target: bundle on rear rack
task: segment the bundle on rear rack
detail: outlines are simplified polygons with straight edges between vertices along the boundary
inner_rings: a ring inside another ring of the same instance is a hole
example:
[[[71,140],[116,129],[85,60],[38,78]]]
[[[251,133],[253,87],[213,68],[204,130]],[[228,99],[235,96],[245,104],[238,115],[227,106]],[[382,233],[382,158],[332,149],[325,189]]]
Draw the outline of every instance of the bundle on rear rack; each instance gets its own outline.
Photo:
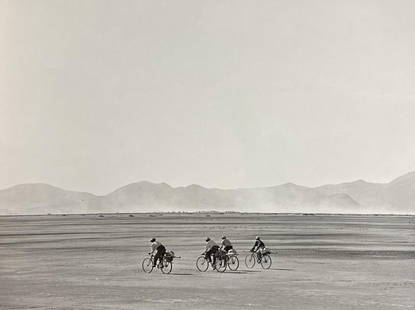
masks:
[[[165,253],[165,257],[166,261],[171,262],[172,262],[175,257],[175,253],[172,251],[168,251]]]

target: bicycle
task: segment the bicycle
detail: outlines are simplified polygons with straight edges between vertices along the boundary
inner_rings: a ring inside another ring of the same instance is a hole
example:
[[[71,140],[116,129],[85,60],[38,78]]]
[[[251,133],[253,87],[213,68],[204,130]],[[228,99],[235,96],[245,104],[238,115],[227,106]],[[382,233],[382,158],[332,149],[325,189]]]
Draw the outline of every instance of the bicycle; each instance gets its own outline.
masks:
[[[160,269],[163,274],[168,274],[172,271],[173,263],[173,258],[177,258],[174,255],[170,256],[171,254],[166,255],[167,253],[163,256],[163,257],[161,261],[159,260],[157,265],[155,266],[159,269]],[[143,259],[142,264],[141,263],[142,268],[145,273],[150,273],[152,272],[154,268],[153,264],[154,260],[154,255],[150,254],[149,253],[150,256]]]
[[[246,267],[251,269],[255,266],[255,262],[261,265],[263,269],[269,269],[272,264],[272,260],[270,254],[272,253],[268,250],[269,251],[263,252],[260,256],[258,252],[252,252],[248,254],[245,258],[245,263]]]
[[[201,272],[206,272],[211,264],[212,268],[221,273],[222,273],[226,270],[228,263],[226,259],[226,256],[221,255],[217,253],[215,254],[216,256],[216,261],[214,266],[213,263],[209,262],[209,260],[205,258],[205,254],[203,252],[196,260],[196,268]]]

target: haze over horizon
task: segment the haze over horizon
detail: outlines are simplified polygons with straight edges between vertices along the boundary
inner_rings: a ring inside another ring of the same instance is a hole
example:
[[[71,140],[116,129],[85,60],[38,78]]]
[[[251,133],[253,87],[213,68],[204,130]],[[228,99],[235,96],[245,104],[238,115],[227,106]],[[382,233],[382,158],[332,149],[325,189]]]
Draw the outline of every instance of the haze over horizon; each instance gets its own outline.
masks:
[[[308,186],[303,184],[299,184],[292,182],[288,182],[277,184],[273,184],[257,187],[241,187],[227,188],[211,187],[202,185],[195,183],[179,185],[173,185],[163,181],[159,182],[155,182],[150,180],[137,180],[133,182],[119,185],[107,192],[102,194],[99,194],[81,189],[75,190],[58,186],[56,184],[52,184],[43,182],[28,182],[24,183],[14,184],[5,188],[0,188],[0,190],[6,190],[17,186],[28,185],[34,185],[38,184],[45,185],[68,191],[73,191],[82,192],[98,196],[103,195],[107,195],[115,191],[134,184],[147,183],[157,185],[163,184],[175,189],[180,188],[184,188],[194,186],[199,186],[205,189],[213,189],[228,190],[251,189],[266,188],[277,187],[291,184],[296,186],[308,188],[313,189],[328,186],[335,185],[350,184],[362,181],[366,183],[373,184],[385,185],[394,181],[397,179],[401,179],[408,176],[415,177],[415,171],[411,171],[396,177],[384,182],[373,182],[363,179],[345,180],[342,182],[334,183],[320,184],[313,186]]]
[[[229,1],[225,2],[201,1],[124,1],[122,6],[118,1],[42,1],[0,1],[0,120],[0,189],[23,183],[45,183],[72,190],[87,191],[98,195],[108,193],[121,185],[142,180],[179,186],[193,184],[218,188],[246,188],[279,185],[288,182],[312,187],[358,180],[384,183],[415,169],[415,91],[415,36],[414,1],[350,1]]]

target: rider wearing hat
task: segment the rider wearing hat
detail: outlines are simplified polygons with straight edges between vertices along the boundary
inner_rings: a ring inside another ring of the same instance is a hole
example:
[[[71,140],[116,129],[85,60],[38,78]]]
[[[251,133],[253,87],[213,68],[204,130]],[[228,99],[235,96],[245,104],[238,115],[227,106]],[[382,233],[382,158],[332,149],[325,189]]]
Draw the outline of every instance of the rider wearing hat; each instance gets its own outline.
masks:
[[[234,248],[233,247],[232,244],[228,238],[224,235],[223,237],[222,235],[222,240],[221,247],[226,253],[230,250]]]
[[[153,267],[156,267],[158,259],[159,260],[161,264],[161,262],[166,252],[166,248],[158,241],[156,241],[156,238],[152,238],[150,241],[152,244],[152,251],[148,254],[153,254],[155,251],[156,253],[154,256],[153,263]]]

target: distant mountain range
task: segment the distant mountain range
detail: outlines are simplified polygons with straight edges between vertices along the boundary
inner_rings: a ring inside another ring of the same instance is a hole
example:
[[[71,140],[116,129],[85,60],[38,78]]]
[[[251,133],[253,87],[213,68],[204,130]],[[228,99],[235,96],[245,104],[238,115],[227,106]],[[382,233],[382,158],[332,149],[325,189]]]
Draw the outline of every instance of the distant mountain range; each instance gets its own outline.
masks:
[[[69,214],[127,212],[178,211],[231,211],[254,212],[271,212],[334,213],[379,213],[402,214],[415,214],[415,172],[410,172],[388,183],[371,183],[361,180],[333,185],[326,185],[312,188],[289,183],[271,187],[236,189],[225,190],[194,185],[183,187],[172,187],[166,183],[157,184],[144,181],[127,185],[103,196],[99,196],[83,192],[69,191],[45,184],[23,184],[0,190],[0,215],[23,214]]]

